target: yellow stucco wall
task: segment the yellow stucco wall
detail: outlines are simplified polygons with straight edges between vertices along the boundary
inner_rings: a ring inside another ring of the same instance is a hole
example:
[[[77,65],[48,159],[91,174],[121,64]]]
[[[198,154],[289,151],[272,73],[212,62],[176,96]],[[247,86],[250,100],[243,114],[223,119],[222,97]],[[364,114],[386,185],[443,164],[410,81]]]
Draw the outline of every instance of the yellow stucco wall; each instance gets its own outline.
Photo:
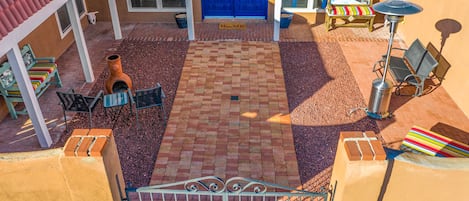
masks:
[[[369,200],[376,200],[379,194],[380,186],[383,180],[387,165],[387,160],[357,160],[353,161],[348,158],[347,151],[344,146],[344,142],[340,139],[339,141],[334,162],[333,170],[330,182],[331,186],[336,186],[334,200],[337,201],[346,201]]]
[[[0,181],[0,200],[20,201],[27,200],[86,200],[93,197],[100,198],[103,200],[112,200],[112,196],[107,183],[102,158],[92,157],[94,158],[85,157],[81,158],[71,157],[65,157],[61,149],[55,149],[30,153],[1,154],[0,167],[0,174],[2,179]]]
[[[87,200],[98,200],[102,201],[121,200],[119,192],[124,192],[124,182],[116,145],[110,129],[76,129],[63,149],[61,148],[40,151],[19,153],[7,153],[0,154],[0,196],[0,200],[18,201],[29,200],[43,201],[56,200],[64,201]],[[95,139],[94,143],[86,143],[86,140],[90,140]]]
[[[128,12],[127,4],[126,0],[121,1],[117,1],[118,12],[119,18],[121,22],[129,23],[138,22],[175,22],[174,17],[175,12]],[[93,1],[87,1],[87,7],[89,11],[98,11],[97,20],[110,21],[111,19],[107,0],[95,0]],[[302,23],[319,24],[324,22],[324,13],[297,13],[293,19],[293,23]],[[202,22],[202,0],[193,0],[193,6],[194,22]],[[272,21],[273,17],[274,1],[270,0],[268,2],[267,21]]]
[[[118,12],[120,22],[129,23],[134,23],[138,22],[142,23],[147,22],[171,22],[175,23],[174,14],[177,12],[129,12],[128,9],[126,0],[116,1]],[[89,11],[96,11],[100,12],[96,15],[98,21],[111,21],[111,17],[107,0],[94,0],[92,1],[87,1],[87,7]],[[194,21],[201,21],[201,12],[200,1],[194,1]]]
[[[446,2],[435,0],[413,0],[411,1],[423,7],[423,12],[410,16],[406,16],[404,22],[399,25],[398,32],[404,36],[407,44],[410,44],[414,39],[419,38],[425,45],[429,42],[433,43],[439,50],[441,46],[442,33],[436,27],[437,22],[444,19],[451,19],[457,23],[448,23],[447,31],[455,28],[455,24],[460,23],[461,29],[459,32],[450,34],[446,39],[442,52],[443,56],[448,60],[451,66],[443,83],[445,89],[456,103],[467,116],[469,116],[469,93],[466,92],[469,90],[469,67],[467,67],[467,54],[466,52],[469,47],[469,30],[467,26],[469,26],[469,18],[467,18],[469,10],[469,2],[465,0],[458,0]]]
[[[354,155],[363,156],[366,152],[367,148],[361,147],[362,149],[354,151],[350,147],[345,146],[343,141],[339,140],[330,183],[332,187],[337,183],[335,190],[334,201],[374,201],[378,200],[387,201],[439,201],[444,200],[461,201],[468,200],[466,194],[469,183],[469,158],[447,158],[430,156],[408,152],[398,155],[393,161],[387,160],[361,160],[353,159]]]
[[[118,12],[119,18],[121,22],[129,23],[140,22],[171,22],[175,23],[174,16],[175,12],[129,12],[128,9],[126,0],[116,1]],[[107,0],[94,0],[92,1],[87,1],[87,7],[89,11],[98,11],[97,20],[110,21],[111,19]],[[193,0],[192,2],[194,18],[194,22],[202,22],[202,0]],[[269,0],[268,11],[267,17],[270,22],[273,18],[273,1]]]
[[[386,189],[383,195],[383,201],[439,201],[443,200],[462,201],[467,200],[466,192],[469,181],[469,159],[465,158],[442,158],[410,153],[405,153],[395,159]],[[335,201],[353,201],[357,200],[370,201],[374,201],[378,200],[382,185],[387,163],[383,163],[370,161],[355,161],[343,160],[343,157],[337,157],[334,164],[331,185],[337,184],[336,194],[334,198]]]
[[[58,25],[55,15],[52,15],[18,44],[20,48],[25,44],[30,43],[36,56],[41,57],[54,57],[58,58],[67,50],[70,45],[74,43],[74,36],[72,30],[62,39],[60,35],[60,31]],[[82,17],[81,23],[84,30],[88,24],[86,17]]]
[[[394,163],[392,174],[390,178],[386,193],[384,195],[384,201],[406,200],[411,201],[439,201],[443,200],[462,201],[468,200],[467,195],[467,188],[469,185],[469,158],[443,158],[406,153],[397,157]]]

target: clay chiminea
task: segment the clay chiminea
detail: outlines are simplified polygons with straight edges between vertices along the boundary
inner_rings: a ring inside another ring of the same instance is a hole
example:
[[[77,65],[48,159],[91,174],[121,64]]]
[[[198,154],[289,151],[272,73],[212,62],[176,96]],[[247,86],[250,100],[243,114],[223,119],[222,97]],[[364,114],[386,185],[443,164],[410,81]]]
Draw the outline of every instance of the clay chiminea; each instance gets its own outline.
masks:
[[[105,84],[105,88],[107,93],[113,93],[125,91],[132,88],[132,80],[127,74],[123,73],[121,61],[121,57],[118,55],[112,55],[108,57],[107,56],[107,61],[111,76],[106,80]]]

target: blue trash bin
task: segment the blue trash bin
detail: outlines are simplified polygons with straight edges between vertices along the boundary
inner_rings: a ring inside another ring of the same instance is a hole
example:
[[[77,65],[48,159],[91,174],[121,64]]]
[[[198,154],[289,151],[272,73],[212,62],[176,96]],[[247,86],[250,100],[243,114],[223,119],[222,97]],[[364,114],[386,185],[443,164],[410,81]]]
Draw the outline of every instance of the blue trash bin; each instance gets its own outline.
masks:
[[[281,13],[280,24],[280,28],[288,28],[292,20],[293,16],[293,14],[291,13],[283,12]]]
[[[327,4],[327,0],[322,0],[322,4],[321,7],[322,9],[326,8]]]
[[[187,28],[187,20],[186,13],[178,13],[176,14],[175,15],[175,19],[178,26],[178,28],[184,29],[182,28]]]

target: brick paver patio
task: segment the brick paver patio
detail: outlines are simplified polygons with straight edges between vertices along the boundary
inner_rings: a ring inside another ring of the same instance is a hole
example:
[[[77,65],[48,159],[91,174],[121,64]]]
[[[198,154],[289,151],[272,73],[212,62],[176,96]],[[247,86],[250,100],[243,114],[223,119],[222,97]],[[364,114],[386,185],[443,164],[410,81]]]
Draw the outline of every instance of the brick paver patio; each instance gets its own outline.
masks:
[[[280,59],[278,43],[264,42],[213,42],[192,42],[189,48],[176,96],[150,184],[159,184],[212,175],[227,179],[236,176],[248,177],[295,187],[300,186],[297,164],[288,109],[288,105]]]

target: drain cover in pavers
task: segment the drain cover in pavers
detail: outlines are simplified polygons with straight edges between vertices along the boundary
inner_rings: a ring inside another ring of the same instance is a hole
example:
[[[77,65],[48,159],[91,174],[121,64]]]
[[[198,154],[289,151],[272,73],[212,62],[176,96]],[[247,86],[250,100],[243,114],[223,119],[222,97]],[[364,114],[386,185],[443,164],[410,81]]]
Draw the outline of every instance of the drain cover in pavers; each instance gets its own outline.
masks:
[[[231,96],[230,100],[234,101],[238,101],[239,100],[239,96]]]

